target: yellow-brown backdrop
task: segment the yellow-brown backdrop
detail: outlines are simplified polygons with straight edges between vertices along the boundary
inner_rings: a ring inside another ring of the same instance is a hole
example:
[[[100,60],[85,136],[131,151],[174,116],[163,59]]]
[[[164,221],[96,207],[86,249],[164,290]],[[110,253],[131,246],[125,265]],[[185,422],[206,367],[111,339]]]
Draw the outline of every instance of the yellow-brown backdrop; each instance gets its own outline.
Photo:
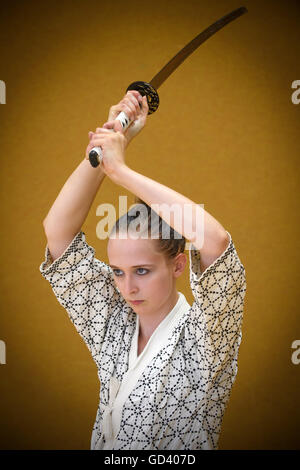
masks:
[[[1,311],[0,339],[6,344],[6,364],[0,364],[0,449],[88,449],[98,402],[99,385],[96,368],[87,348],[39,271],[46,245],[42,222],[64,183],[81,161],[88,141],[88,132],[106,121],[109,107],[119,101],[132,81],[150,79],[175,53],[209,24],[237,7],[245,5],[250,11],[205,42],[160,88],[160,108],[148,118],[146,128],[128,149],[127,162],[132,168],[172,188],[204,206],[231,234],[246,271],[247,290],[237,376],[223,422],[219,449],[268,449],[299,448],[299,382],[300,366],[292,362],[292,341],[299,339],[299,228],[298,219],[299,187],[299,131],[300,105],[292,103],[292,83],[300,78],[299,1],[224,0],[150,1],[13,1],[0,4],[0,79],[6,83],[6,104],[0,104],[1,160]],[[129,194],[106,178],[83,226],[89,244],[95,247],[97,258],[107,261],[106,243],[96,237],[96,207],[105,201],[118,207],[118,196]],[[189,301],[193,301],[186,270],[178,285]]]

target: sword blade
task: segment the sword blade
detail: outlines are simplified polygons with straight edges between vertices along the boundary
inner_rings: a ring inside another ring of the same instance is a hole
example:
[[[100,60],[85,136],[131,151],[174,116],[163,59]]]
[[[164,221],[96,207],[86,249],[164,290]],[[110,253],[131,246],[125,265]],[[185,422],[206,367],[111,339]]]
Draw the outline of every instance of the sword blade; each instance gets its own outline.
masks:
[[[182,49],[161,69],[159,73],[155,75],[149,83],[157,90],[161,85],[182,62],[204,42],[210,37],[230,22],[237,18],[248,11],[246,7],[241,7],[237,9],[226,15],[215,22],[203,31],[192,40]]]

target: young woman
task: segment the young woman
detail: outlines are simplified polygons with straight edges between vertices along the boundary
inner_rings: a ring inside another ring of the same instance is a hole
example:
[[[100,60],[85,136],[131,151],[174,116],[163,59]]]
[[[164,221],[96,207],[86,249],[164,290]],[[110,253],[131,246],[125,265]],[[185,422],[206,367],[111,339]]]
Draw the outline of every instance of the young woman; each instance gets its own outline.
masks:
[[[186,450],[217,449],[223,416],[237,372],[237,357],[242,336],[241,329],[246,285],[245,270],[239,258],[230,234],[207,212],[185,196],[135,171],[125,163],[125,151],[129,143],[145,125],[148,109],[147,100],[134,91],[129,91],[118,104],[110,109],[108,123],[90,133],[85,158],[64,185],[43,223],[47,240],[45,260],[40,266],[41,273],[50,283],[55,295],[87,346],[97,366],[100,383],[100,399],[91,439],[91,449],[145,449]],[[105,175],[114,183],[136,194],[136,203],[113,227],[107,245],[109,265],[95,258],[95,249],[88,244],[81,228]],[[192,242],[189,252],[189,278],[194,300],[191,306],[183,294],[177,291],[176,282],[186,266],[185,240]],[[93,146],[102,146],[103,160],[99,167],[93,169],[88,160],[88,154]],[[133,122],[124,134],[116,116],[124,110]],[[201,209],[203,224],[195,223]],[[171,207],[180,212],[181,217],[176,217]]]

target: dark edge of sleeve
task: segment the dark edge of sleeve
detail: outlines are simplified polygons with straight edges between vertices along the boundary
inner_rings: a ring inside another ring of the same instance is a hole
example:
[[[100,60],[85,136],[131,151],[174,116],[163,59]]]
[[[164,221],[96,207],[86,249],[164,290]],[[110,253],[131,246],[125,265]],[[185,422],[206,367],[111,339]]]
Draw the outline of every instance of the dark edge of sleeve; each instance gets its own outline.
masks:
[[[230,253],[235,253],[237,257],[243,271],[246,270],[245,269],[238,257],[231,235],[228,231],[226,231],[229,237],[229,242],[227,247],[215,261],[209,266],[206,269],[203,273],[201,273],[200,266],[200,257],[201,259],[200,251],[191,243],[189,252],[190,262],[190,267],[194,276],[196,276],[196,280],[203,280],[210,275],[213,270],[217,267],[228,257]]]
[[[45,261],[40,265],[39,269],[41,273],[44,277],[52,272],[56,271],[58,267],[63,261],[67,259],[72,252],[76,251],[77,245],[81,242],[85,242],[85,232],[79,231],[75,236],[63,253],[57,258],[47,267],[48,264],[51,259],[50,251],[47,243],[45,251]],[[87,245],[92,252],[94,252],[93,248]]]

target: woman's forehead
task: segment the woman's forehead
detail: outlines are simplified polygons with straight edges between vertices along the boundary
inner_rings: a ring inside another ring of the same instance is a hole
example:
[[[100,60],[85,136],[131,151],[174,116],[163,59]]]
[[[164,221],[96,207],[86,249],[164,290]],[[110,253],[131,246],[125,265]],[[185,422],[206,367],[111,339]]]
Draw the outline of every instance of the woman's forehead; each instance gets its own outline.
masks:
[[[110,238],[107,247],[107,252],[110,264],[117,265],[123,264],[129,266],[141,264],[154,264],[161,263],[164,257],[163,254],[157,251],[157,241],[149,238],[144,240],[140,238],[135,240],[130,238],[121,239],[117,239]]]

